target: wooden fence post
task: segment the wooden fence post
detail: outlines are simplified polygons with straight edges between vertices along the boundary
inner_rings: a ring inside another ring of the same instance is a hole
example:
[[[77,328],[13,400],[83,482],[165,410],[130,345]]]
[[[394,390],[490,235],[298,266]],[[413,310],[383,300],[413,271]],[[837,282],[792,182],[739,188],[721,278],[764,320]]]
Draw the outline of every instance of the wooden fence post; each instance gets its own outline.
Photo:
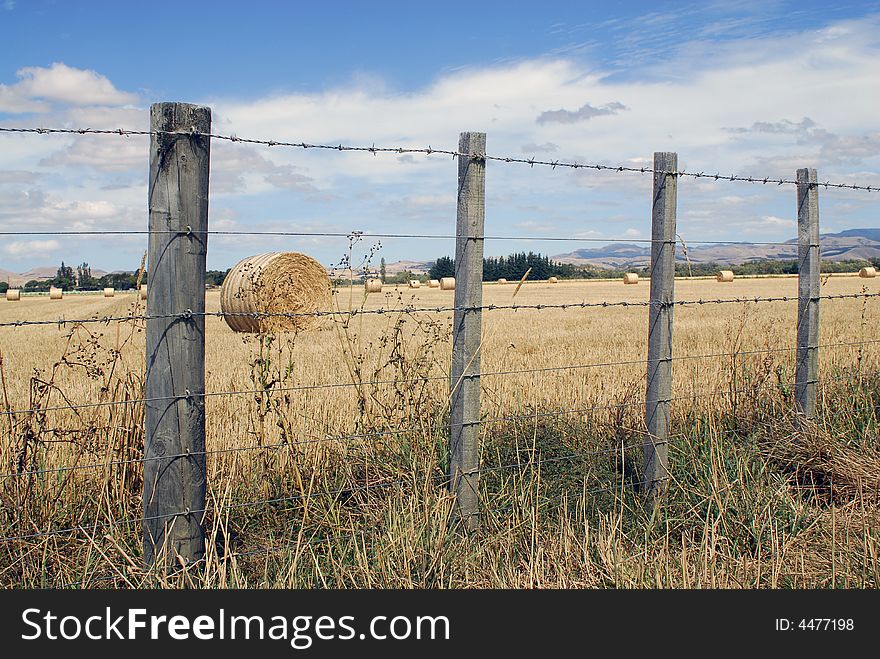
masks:
[[[807,419],[815,418],[817,401],[819,322],[820,266],[818,191],[816,169],[797,169],[798,237],[798,307],[795,391],[798,413]]]
[[[203,525],[206,492],[204,326],[210,138],[185,133],[211,133],[211,109],[180,103],[159,103],[151,106],[151,139],[150,150],[148,276],[146,342],[144,481],[144,564],[165,567],[202,558],[205,552],[205,535]]]
[[[470,531],[480,526],[479,510],[480,422],[480,387],[481,311],[476,307],[482,306],[485,196],[485,162],[486,134],[466,132],[460,134],[459,153],[472,155],[463,155],[458,157],[458,181],[453,332],[450,386],[450,460],[449,469],[450,487],[456,498],[456,516]]]
[[[650,506],[655,507],[666,490],[668,482],[668,443],[672,372],[673,317],[675,258],[677,174],[677,154],[673,152],[655,152],[654,159],[649,323],[645,425],[647,430],[644,452],[643,481],[650,498]]]

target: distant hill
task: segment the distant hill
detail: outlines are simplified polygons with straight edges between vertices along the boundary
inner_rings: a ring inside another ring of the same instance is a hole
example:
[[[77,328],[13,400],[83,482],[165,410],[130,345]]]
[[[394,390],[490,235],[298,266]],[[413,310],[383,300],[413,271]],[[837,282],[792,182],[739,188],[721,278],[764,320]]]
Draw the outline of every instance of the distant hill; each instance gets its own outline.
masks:
[[[44,266],[34,268],[22,273],[16,273],[4,269],[0,269],[0,281],[6,282],[13,287],[20,286],[31,280],[48,280],[55,277],[58,270],[58,266]],[[104,276],[108,272],[97,269],[92,269],[92,274],[96,279]]]
[[[683,262],[688,259],[693,263],[717,263],[721,265],[735,265],[766,260],[792,260],[797,258],[797,240],[793,239],[779,245],[770,245],[747,242],[687,245],[687,257],[680,245],[676,250],[676,259]],[[551,257],[555,261],[577,265],[590,265],[606,268],[640,268],[650,264],[650,247],[647,243],[639,244],[615,243],[606,246],[581,249]],[[838,261],[880,258],[880,228],[849,229],[838,233],[820,235],[820,241],[822,258],[831,261]]]
[[[17,273],[12,272],[4,269],[0,269],[0,281],[9,283],[12,286],[17,286],[24,282],[19,281],[21,276]]]
[[[418,261],[402,260],[390,263],[386,263],[386,275],[395,275],[405,271],[409,271],[417,275],[425,275],[435,261]],[[338,276],[343,272],[340,268],[327,267],[327,271]],[[380,266],[379,262],[375,262],[370,264],[370,270],[378,274]]]
[[[876,242],[880,242],[880,228],[863,228],[861,229],[851,229],[840,232],[836,234],[829,234],[831,235],[841,237],[862,237]]]

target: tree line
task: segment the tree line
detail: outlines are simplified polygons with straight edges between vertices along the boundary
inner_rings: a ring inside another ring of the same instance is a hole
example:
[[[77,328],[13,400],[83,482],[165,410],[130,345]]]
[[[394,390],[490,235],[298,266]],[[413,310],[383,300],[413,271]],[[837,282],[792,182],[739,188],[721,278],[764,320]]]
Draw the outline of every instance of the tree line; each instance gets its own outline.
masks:
[[[554,276],[558,278],[581,278],[589,276],[587,272],[600,271],[598,268],[578,266],[554,261],[547,256],[532,252],[522,252],[503,257],[488,257],[483,259],[483,281],[494,281],[501,278],[512,280],[521,279],[525,273],[531,269],[529,277],[533,279],[544,279]],[[453,277],[455,272],[455,262],[453,258],[444,256],[437,259],[429,270],[428,275],[431,279],[439,279],[445,277]]]
[[[627,272],[633,272],[646,277],[650,275],[650,266],[623,269],[617,268],[604,268],[591,265],[576,265],[556,262],[546,256],[530,252],[515,254],[505,257],[489,257],[484,259],[483,281],[495,281],[500,278],[519,280],[530,267],[529,279],[545,279],[553,276],[562,279],[620,278]],[[690,263],[678,260],[675,265],[675,274],[680,277],[693,276],[713,276],[720,270],[732,270],[736,275],[745,276],[751,275],[798,274],[798,260],[762,260],[733,266],[714,263]],[[821,273],[839,273],[858,272],[861,267],[872,266],[880,269],[880,257],[864,260],[822,261]],[[437,259],[429,271],[428,277],[435,279],[454,276],[455,260],[446,256]]]
[[[529,280],[539,280],[554,276],[561,279],[619,278],[626,272],[634,272],[643,276],[649,276],[649,267],[622,269],[606,268],[590,265],[581,266],[557,262],[539,253],[523,252],[503,257],[488,257],[484,259],[483,281],[495,281],[502,278],[513,281],[518,280],[531,268]],[[30,280],[20,287],[25,292],[47,292],[51,286],[68,291],[94,291],[109,287],[119,290],[134,289],[137,285],[138,271],[112,273],[97,277],[93,277],[88,263],[79,264],[75,269],[62,263],[52,279]],[[675,265],[675,276],[712,276],[722,269],[728,269],[741,276],[753,275],[798,274],[798,260],[762,260],[733,266],[722,265],[715,263],[690,263],[678,260]],[[393,284],[407,283],[411,279],[436,279],[455,276],[455,260],[443,255],[432,264],[427,275],[419,275],[408,271],[386,276],[383,257],[379,274],[384,283]],[[822,273],[838,273],[857,272],[861,267],[871,266],[880,269],[880,257],[862,260],[823,261],[820,268]],[[213,287],[221,286],[229,270],[206,270],[206,284]],[[10,288],[8,282],[0,282],[0,295]],[[143,272],[141,283],[147,283],[147,271]]]
[[[56,287],[66,291],[95,291],[110,287],[119,290],[135,289],[138,284],[138,271],[109,273],[99,277],[93,276],[89,263],[83,263],[74,268],[62,262],[54,277],[50,279],[39,279],[29,280],[20,287],[24,292],[47,292],[52,287]],[[229,270],[224,271],[212,270],[206,271],[206,284],[213,286],[220,286]],[[0,282],[0,293],[4,293],[11,286],[6,282]],[[148,279],[147,272],[143,271],[140,284],[146,284]]]

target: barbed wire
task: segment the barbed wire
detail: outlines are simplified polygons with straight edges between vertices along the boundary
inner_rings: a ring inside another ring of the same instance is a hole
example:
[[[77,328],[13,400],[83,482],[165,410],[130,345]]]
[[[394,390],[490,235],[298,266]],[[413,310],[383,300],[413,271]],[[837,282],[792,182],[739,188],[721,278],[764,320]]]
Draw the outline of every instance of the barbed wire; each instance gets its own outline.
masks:
[[[29,230],[0,231],[0,235],[14,236],[21,235],[79,235],[83,236],[106,235],[176,235],[180,236],[195,235],[261,236],[278,237],[324,237],[353,239],[358,238],[431,239],[454,240],[458,238],[464,238],[468,240],[511,240],[581,242],[624,242],[643,243],[662,242],[651,239],[635,238],[583,238],[560,236],[510,236],[506,235],[460,236],[448,234],[369,233],[358,230],[346,232],[311,231],[256,231],[234,230],[116,230],[112,231],[86,230],[27,231]],[[687,241],[702,245],[701,241]],[[754,244],[778,244],[776,243],[750,243]]]
[[[67,534],[111,526],[122,526],[183,516],[199,515],[203,516],[209,513],[216,513],[231,509],[236,509],[298,501],[326,496],[335,497],[344,495],[349,496],[362,492],[386,488],[398,485],[408,485],[425,474],[412,473],[409,477],[385,482],[344,488],[240,502],[226,502],[219,506],[164,513],[163,514],[97,522],[91,526],[73,525],[64,528],[19,535],[0,537],[0,543],[13,542]],[[532,459],[496,466],[469,470],[461,475],[472,475],[528,467],[533,467],[545,464],[610,453],[616,453],[622,450],[620,445],[537,460]],[[443,474],[432,477],[434,484],[448,482],[450,476]],[[630,449],[639,446],[634,444]]]
[[[380,233],[357,230],[346,232],[313,231],[249,230],[196,230],[190,228],[186,230],[144,229],[120,230],[74,230],[70,229],[48,230],[30,230],[0,231],[1,236],[83,236],[122,235],[175,235],[179,236],[196,235],[290,237],[319,237],[342,238],[429,239],[455,240],[461,238],[469,240],[489,240],[557,242],[614,243],[632,243],[651,244],[661,242],[688,245],[781,246],[796,248],[798,244],[796,239],[785,241],[759,241],[690,239],[686,241],[679,237],[673,240],[630,237],[610,237],[604,238],[571,236],[507,235],[459,236],[451,234]]]
[[[287,439],[273,443],[155,456],[77,465],[0,474],[0,479],[4,479],[139,464],[158,461],[258,451],[270,451],[295,448],[299,446],[329,442],[347,442],[357,439],[366,439],[424,431],[424,425],[419,425],[394,429],[376,430],[356,434],[332,435],[292,441]],[[492,423],[531,420],[645,406],[645,400],[639,399],[563,410],[533,411],[522,414],[483,418],[466,422],[437,424],[444,429],[458,427],[487,425]],[[665,403],[709,399],[719,396],[795,387],[797,383],[793,381],[768,382],[737,388],[702,390],[672,397],[656,402]],[[817,380],[815,384],[865,379],[879,375],[880,371],[868,371],[828,377]],[[745,353],[729,353],[721,356],[737,356]],[[759,354],[766,351],[755,351],[749,354]],[[644,360],[624,363],[643,363]]]
[[[410,306],[400,308],[299,313],[234,313],[185,311],[177,314],[112,316],[75,320],[3,322],[0,327],[103,323],[158,319],[189,319],[199,316],[267,318],[288,318],[332,316],[350,317],[364,314],[465,312],[474,311],[671,306],[795,301],[797,296],[764,297],[656,302],[589,302],[554,304],[492,305],[426,308]],[[357,147],[258,140],[195,132],[164,131],[161,133],[273,146],[379,153],[441,155],[490,161],[598,171],[662,174],[680,177],[781,185],[798,185],[795,180],[736,176],[680,171],[658,172],[646,167],[615,166],[505,157],[428,148]],[[96,520],[92,526],[79,525],[22,535],[0,537],[0,543],[17,542],[117,526],[267,505],[272,506],[319,497],[353,496],[359,493],[410,484],[421,475],[416,471],[405,478],[324,491],[248,501],[228,502],[197,510],[188,510],[120,520]],[[322,442],[340,441],[417,431],[421,426],[357,434],[334,436],[265,445],[235,447],[185,454],[105,462],[0,475],[5,478],[142,463],[201,455],[216,455],[258,450],[272,450]],[[279,388],[207,392],[187,395],[40,408],[2,413],[7,415],[214,396],[254,394],[273,395],[286,391],[301,391],[340,387],[374,386],[402,383],[397,379],[356,383],[339,382]],[[101,235],[166,233],[181,235],[200,233],[219,235],[247,235],[454,239],[458,237],[437,235],[338,233],[328,232],[166,231],[162,232],[132,231],[4,232],[0,235]],[[642,448],[644,441],[627,446],[621,442],[616,446],[570,454],[477,468],[464,475],[487,474],[516,469],[535,468],[563,461]],[[442,424],[442,428],[554,417],[645,405],[644,401],[638,400],[587,407],[494,417],[458,424]],[[647,363],[644,359],[635,360],[477,373],[465,377],[487,377]],[[794,386],[794,382],[779,381],[672,397],[658,402],[665,403],[757,391],[763,388],[777,389]],[[158,134],[151,131],[69,129],[14,129],[0,128],[0,132],[101,134],[126,136]],[[475,239],[601,242],[621,241],[653,244],[656,240],[518,236],[482,236]],[[730,357],[800,350],[801,346],[674,357],[657,361]],[[858,373],[820,379],[815,384],[875,377],[877,372]],[[814,184],[818,187],[878,191],[880,187],[826,182]],[[811,299],[826,300],[880,297],[880,293],[821,295]],[[581,491],[577,496],[582,497],[625,487],[621,484]],[[857,347],[880,342],[879,341],[844,342],[817,347]],[[690,241],[690,244],[746,244],[739,241]],[[447,375],[411,379],[416,382],[448,380]],[[269,549],[232,554],[232,558],[265,553]],[[334,538],[310,539],[306,546],[328,542]],[[793,242],[763,242],[754,244],[796,246]],[[432,480],[436,483],[449,480],[447,475],[437,475]],[[569,497],[567,492],[549,498]],[[633,487],[646,484],[626,483]]]
[[[375,156],[381,153],[401,155],[408,154],[439,155],[488,161],[544,167],[576,170],[581,169],[618,173],[659,174],[717,181],[744,182],[755,184],[797,185],[798,181],[781,177],[728,175],[703,171],[689,172],[682,169],[675,171],[655,170],[651,167],[626,165],[607,165],[595,163],[586,163],[503,156],[496,156],[485,153],[467,153],[456,150],[427,147],[388,147],[343,145],[256,139],[198,131],[144,131],[125,129],[99,129],[81,128],[77,129],[0,127],[0,133],[12,133],[50,135],[54,134],[89,135],[143,136],[166,135],[216,140],[270,147],[323,150],[328,151],[370,153]],[[880,191],[880,186],[862,185],[825,181],[814,183],[817,187],[858,190],[872,192]]]
[[[195,392],[159,397],[147,397],[76,404],[72,404],[15,410],[0,410],[0,416],[9,416],[70,410],[107,407],[157,402],[177,401],[220,396],[247,395],[270,395],[293,392],[340,388],[374,387],[384,385],[416,384],[437,381],[449,381],[450,375],[442,375],[355,382],[337,382],[282,386],[265,389],[237,389],[221,391]],[[680,361],[789,352],[794,352],[801,349],[825,349],[845,347],[858,347],[880,343],[880,339],[820,344],[816,346],[797,346],[695,354],[674,355],[669,358],[619,360],[607,362],[599,362],[496,371],[485,371],[463,374],[462,379],[555,372],[650,363],[664,361]]]
[[[674,307],[775,302],[790,302],[799,300],[799,296],[756,296],[720,299],[674,300],[669,302],[649,301],[615,301],[523,304],[498,304],[426,307],[406,306],[392,308],[337,310],[305,312],[194,312],[190,310],[168,314],[131,314],[123,316],[96,316],[91,318],[43,320],[17,320],[0,322],[0,328],[12,328],[30,326],[46,326],[57,325],[60,329],[67,325],[94,324],[109,324],[113,322],[143,321],[157,319],[191,319],[197,317],[239,317],[255,319],[280,319],[317,318],[339,316],[352,317],[366,315],[491,311],[503,311],[604,308]],[[880,293],[823,294],[810,300],[866,299],[880,297]]]
[[[379,233],[356,230],[346,232],[313,231],[203,230],[144,230],[140,229],[126,230],[78,230],[61,229],[57,230],[32,230],[0,231],[1,236],[87,236],[116,235],[175,235],[179,236],[196,235],[289,237],[319,237],[342,238],[429,239],[455,240],[459,238],[470,240],[492,240],[549,242],[632,243],[652,244],[656,242],[698,245],[735,245],[778,246],[797,247],[796,239],[785,241],[684,240],[680,238],[671,241],[663,239],[624,237],[596,238],[598,237],[513,235],[458,236],[450,234]]]
[[[54,530],[21,535],[0,537],[0,543],[15,542],[92,530],[98,527],[125,525],[181,516],[202,515],[211,512],[218,512],[218,508],[204,508],[204,509],[180,511],[158,515],[101,522],[97,522],[89,527],[82,525],[76,525]],[[251,501],[224,504],[221,509],[234,509],[296,501],[319,496],[331,496],[350,495],[365,491],[411,483],[419,474],[411,474],[409,478],[362,486],[344,488],[336,490],[294,495]],[[536,461],[532,460],[491,467],[483,467],[468,471],[467,475],[542,464],[592,455],[642,447],[644,441],[622,449],[618,446],[544,459]],[[482,420],[461,425],[473,425],[483,423],[521,419],[534,419],[547,416],[557,416],[562,414],[581,413],[595,409],[617,408],[644,404],[640,401],[636,403],[628,402],[590,408],[518,415]],[[846,379],[869,377],[878,373],[873,372],[869,374],[858,374],[824,379],[815,383]],[[660,402],[671,402],[682,399],[691,400],[702,397],[698,395],[690,395],[670,398]],[[738,390],[714,390],[705,396],[728,395]],[[755,391],[761,387],[747,387],[740,391]],[[444,475],[435,477],[435,482],[449,477]],[[770,383],[771,387],[778,388],[781,383]],[[666,444],[668,440],[655,442],[655,444]],[[175,456],[162,456],[167,460]]]

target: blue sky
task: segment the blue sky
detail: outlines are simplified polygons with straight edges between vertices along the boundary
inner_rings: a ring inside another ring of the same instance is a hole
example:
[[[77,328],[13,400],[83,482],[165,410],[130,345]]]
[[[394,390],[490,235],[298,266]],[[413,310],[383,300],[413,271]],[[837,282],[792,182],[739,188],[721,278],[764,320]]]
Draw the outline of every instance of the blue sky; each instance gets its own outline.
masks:
[[[818,167],[820,179],[880,186],[880,2],[646,2],[181,2],[173,3],[0,0],[0,126],[146,129],[150,103],[175,100],[211,105],[215,132],[263,139],[386,146],[456,148],[459,131],[485,131],[490,154],[608,164],[649,165],[653,151],[677,151],[685,169],[792,178],[797,167]],[[209,225],[215,229],[437,234],[454,232],[456,165],[449,158],[314,152],[214,142]],[[146,228],[147,138],[0,135],[0,231]],[[650,177],[490,163],[487,172],[486,234],[602,239],[643,238],[650,234]],[[796,235],[793,189],[684,179],[679,188],[678,229],[685,241],[790,239]],[[144,236],[94,238],[17,236],[0,244],[0,268],[19,272],[38,266],[87,261],[103,269],[134,269],[146,245]],[[329,238],[215,238],[209,244],[209,267],[226,268],[245,256],[274,249],[306,251],[328,265],[340,259],[348,241]],[[878,225],[876,192],[821,191],[822,231]],[[380,254],[389,261],[432,258],[453,252],[453,241],[383,239]],[[526,248],[556,255],[590,244],[490,240],[486,252],[495,256]],[[368,238],[357,248],[362,251],[377,241]]]

